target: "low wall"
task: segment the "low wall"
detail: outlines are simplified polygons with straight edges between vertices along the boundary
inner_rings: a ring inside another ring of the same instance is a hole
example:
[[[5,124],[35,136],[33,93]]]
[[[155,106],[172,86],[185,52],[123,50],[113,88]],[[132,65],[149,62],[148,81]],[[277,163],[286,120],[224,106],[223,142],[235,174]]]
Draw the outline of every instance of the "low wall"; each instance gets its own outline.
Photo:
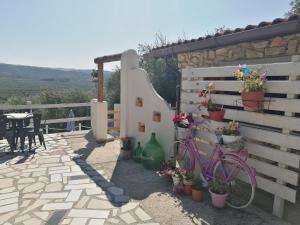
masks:
[[[172,120],[172,118],[175,113],[158,93],[154,89],[148,77],[148,75],[143,69],[139,68],[139,62],[137,53],[133,50],[128,50],[122,54],[121,63],[121,123],[120,121],[121,126],[120,137],[133,137],[136,141],[140,141],[143,147],[150,138],[152,132],[155,132],[158,140],[162,145],[165,151],[166,160],[173,157],[172,143],[174,142],[174,126]]]

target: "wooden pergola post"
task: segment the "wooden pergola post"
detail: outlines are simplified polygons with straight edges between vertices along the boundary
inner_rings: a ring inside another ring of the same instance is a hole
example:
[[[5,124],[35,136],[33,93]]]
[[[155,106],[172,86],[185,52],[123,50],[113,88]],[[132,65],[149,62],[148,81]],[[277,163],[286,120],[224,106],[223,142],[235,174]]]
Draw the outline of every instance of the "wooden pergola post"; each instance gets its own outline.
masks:
[[[98,102],[103,102],[104,100],[104,80],[103,76],[104,76],[103,64],[102,62],[97,64],[98,66]]]

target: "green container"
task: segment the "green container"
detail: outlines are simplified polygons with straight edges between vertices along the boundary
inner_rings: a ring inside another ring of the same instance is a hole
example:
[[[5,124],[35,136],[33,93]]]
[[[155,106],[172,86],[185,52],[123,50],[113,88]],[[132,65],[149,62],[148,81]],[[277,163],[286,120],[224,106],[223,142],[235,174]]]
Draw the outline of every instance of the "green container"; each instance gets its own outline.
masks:
[[[140,142],[137,143],[137,148],[134,149],[133,152],[132,156],[133,160],[137,162],[141,162],[141,155],[143,150],[141,146]]]
[[[151,136],[150,140],[148,142],[144,147],[142,153],[141,161],[144,167],[144,168],[152,170],[158,170],[161,166],[165,158],[165,154],[163,149],[162,147],[157,140],[155,136],[155,133],[152,133]]]

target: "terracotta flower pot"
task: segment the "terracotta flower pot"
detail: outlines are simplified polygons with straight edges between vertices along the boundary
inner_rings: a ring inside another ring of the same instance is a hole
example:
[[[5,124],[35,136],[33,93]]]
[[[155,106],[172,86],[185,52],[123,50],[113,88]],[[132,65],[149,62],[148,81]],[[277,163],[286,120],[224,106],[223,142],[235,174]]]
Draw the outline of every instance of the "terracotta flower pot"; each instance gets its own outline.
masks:
[[[223,110],[217,111],[208,111],[209,117],[211,120],[220,121],[222,121],[224,118],[225,112],[224,108]]]
[[[192,199],[195,201],[199,202],[203,200],[204,192],[203,190],[200,190],[192,188]]]
[[[189,195],[193,194],[192,193],[192,185],[185,185],[184,183],[184,194]]]
[[[244,110],[248,111],[252,111],[253,112],[258,111],[262,109],[263,109],[264,93],[265,92],[259,91],[255,92],[242,92],[241,95],[242,100],[243,104]]]
[[[227,195],[228,197],[228,193],[222,194],[218,194],[211,191],[211,189],[209,189],[209,192],[211,196],[212,204],[214,207],[218,208],[222,208],[225,206]]]

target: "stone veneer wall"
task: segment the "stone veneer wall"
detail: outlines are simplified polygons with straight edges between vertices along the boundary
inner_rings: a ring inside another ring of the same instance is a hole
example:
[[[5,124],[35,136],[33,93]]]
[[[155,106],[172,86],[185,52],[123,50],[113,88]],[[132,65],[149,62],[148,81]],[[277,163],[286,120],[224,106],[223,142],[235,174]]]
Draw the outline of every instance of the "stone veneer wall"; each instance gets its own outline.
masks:
[[[241,63],[248,60],[252,60],[266,58],[272,58],[282,56],[291,56],[296,54],[300,54],[300,33],[295,34],[279,37],[275,37],[271,39],[249,42],[240,43],[235,45],[231,45],[220,48],[210,49],[206,49],[198,51],[186,53],[182,53],[178,54],[178,64],[179,68],[194,67],[203,67],[220,66],[234,64],[233,62],[239,61]]]

